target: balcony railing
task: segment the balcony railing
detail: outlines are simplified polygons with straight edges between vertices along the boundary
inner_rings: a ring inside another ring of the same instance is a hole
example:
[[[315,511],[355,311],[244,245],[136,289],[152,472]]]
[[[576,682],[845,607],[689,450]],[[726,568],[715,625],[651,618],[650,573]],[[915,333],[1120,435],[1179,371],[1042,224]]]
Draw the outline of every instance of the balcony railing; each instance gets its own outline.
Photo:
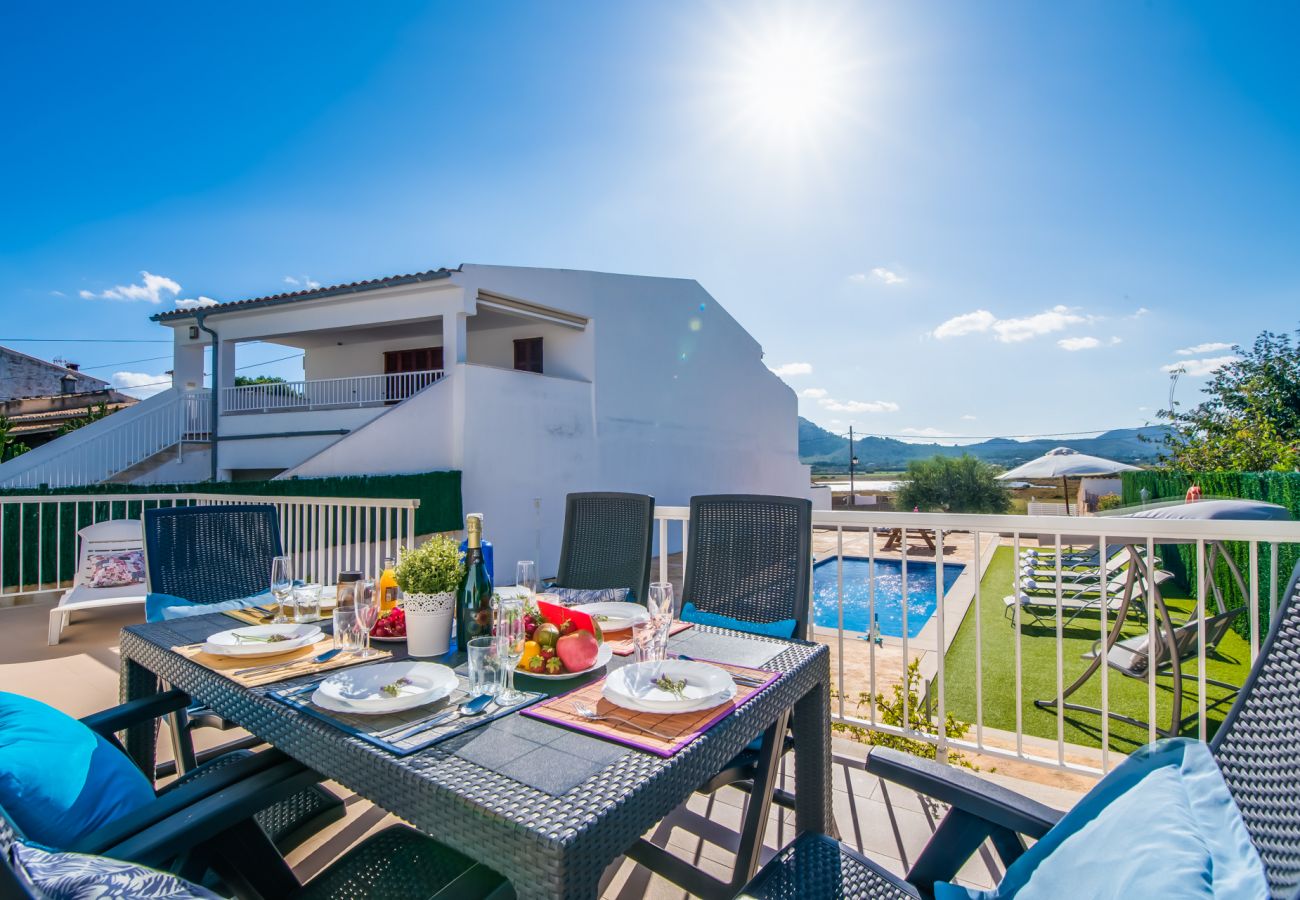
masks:
[[[77,531],[97,522],[115,519],[143,519],[144,510],[180,506],[269,503],[277,508],[283,552],[292,558],[296,578],[332,584],[340,571],[359,570],[374,578],[380,572],[383,559],[414,546],[417,499],[328,498],[197,493],[173,494],[114,494],[0,497],[0,601],[14,596],[57,592],[69,587],[78,563]]]
[[[224,388],[222,392],[222,413],[236,414],[374,406],[397,403],[444,378],[444,370],[426,370],[400,373],[245,385]]]
[[[818,511],[814,513],[814,639],[832,647],[833,721],[845,730],[866,729],[933,744],[940,759],[959,751],[1093,775],[1111,770],[1130,749],[1156,739],[1170,724],[1172,677],[1166,668],[1147,667],[1144,677],[1130,677],[1101,664],[1072,696],[1069,688],[1087,672],[1089,650],[1148,634],[1164,613],[1148,585],[1186,558],[1190,593],[1162,584],[1162,597],[1185,594],[1164,604],[1189,647],[1181,663],[1183,734],[1206,739],[1226,712],[1232,693],[1213,687],[1217,679],[1240,685],[1255,657],[1286,578],[1300,533],[1300,522],[1230,521]],[[658,553],[658,579],[685,571],[690,521],[687,507],[657,507],[658,545],[680,554]],[[1221,603],[1243,609],[1233,632],[1207,654],[1211,619]],[[1118,551],[1113,580],[1093,580],[1085,592],[1072,582],[1086,577],[1097,548]],[[918,659],[924,686],[916,698],[892,691],[913,659]],[[1124,560],[1138,582],[1117,627],[1123,597]],[[964,735],[948,735],[941,726],[950,714],[971,724]],[[1026,571],[1022,551],[1035,547],[1047,554]],[[937,601],[933,585],[946,585],[954,564],[964,568]],[[901,552],[882,549],[893,530],[901,529]],[[886,620],[891,612],[896,620],[878,637],[867,623]],[[887,719],[876,698],[902,703]],[[1031,606],[1013,600],[1026,588],[1033,593]],[[1139,720],[1141,725],[1111,720],[1111,713]],[[924,616],[923,628],[909,627],[909,617]],[[1097,713],[1070,708],[1070,704],[1095,707]],[[934,603],[932,614],[925,608],[926,592]],[[921,538],[923,531],[934,543],[933,551]]]

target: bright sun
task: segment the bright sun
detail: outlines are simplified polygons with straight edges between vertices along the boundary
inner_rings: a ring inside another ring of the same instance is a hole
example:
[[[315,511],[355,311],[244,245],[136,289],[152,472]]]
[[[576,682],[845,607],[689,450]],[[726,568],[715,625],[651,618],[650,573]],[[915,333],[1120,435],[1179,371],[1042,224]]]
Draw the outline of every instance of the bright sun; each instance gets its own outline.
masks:
[[[806,22],[781,19],[765,23],[756,31],[744,31],[736,36],[737,43],[725,79],[728,89],[727,102],[747,137],[773,148],[801,149],[824,142],[835,123],[849,115],[847,97],[852,70],[839,39],[831,30],[818,30]]]

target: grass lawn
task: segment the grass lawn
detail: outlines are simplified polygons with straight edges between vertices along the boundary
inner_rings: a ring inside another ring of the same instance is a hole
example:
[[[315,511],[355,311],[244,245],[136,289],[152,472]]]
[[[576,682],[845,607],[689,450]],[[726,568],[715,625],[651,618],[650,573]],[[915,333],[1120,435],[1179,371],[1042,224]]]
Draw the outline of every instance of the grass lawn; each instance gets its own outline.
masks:
[[[984,726],[1015,731],[1015,635],[1013,623],[1006,616],[1004,597],[1012,593],[1013,551],[1011,547],[998,548],[981,583],[981,616]],[[1024,733],[1054,740],[1057,735],[1057,710],[1036,708],[1034,699],[1054,699],[1057,693],[1055,624],[1044,609],[1044,625],[1033,626],[1029,617],[1021,614],[1022,725]],[[947,653],[945,677],[947,709],[963,721],[975,723],[976,641],[974,618],[977,612],[973,602]],[[1063,632],[1063,687],[1069,685],[1088,665],[1081,657],[1100,636],[1099,616],[1090,612],[1079,616]],[[1249,642],[1230,630],[1206,664],[1206,676],[1232,684],[1243,684],[1249,669]],[[1108,668],[1110,710],[1144,720],[1148,717],[1147,680],[1135,680]],[[1094,747],[1101,745],[1101,716],[1067,709],[1064,713],[1064,737],[1067,742]],[[1110,720],[1110,747],[1125,754],[1148,742],[1147,729]],[[1169,581],[1161,587],[1176,625],[1182,624],[1196,604]],[[1230,701],[1208,706],[1227,697],[1228,691],[1207,685],[1207,724],[1211,736],[1230,706]],[[1157,677],[1157,726],[1167,727],[1172,704],[1171,676],[1161,675]],[[1101,677],[1099,672],[1066,701],[1101,707]],[[1196,681],[1183,680],[1183,717],[1196,713],[1197,706]],[[1124,636],[1140,635],[1147,629],[1130,613]],[[1183,733],[1194,736],[1197,726],[1194,720]],[[1196,663],[1193,659],[1183,670],[1196,674]]]

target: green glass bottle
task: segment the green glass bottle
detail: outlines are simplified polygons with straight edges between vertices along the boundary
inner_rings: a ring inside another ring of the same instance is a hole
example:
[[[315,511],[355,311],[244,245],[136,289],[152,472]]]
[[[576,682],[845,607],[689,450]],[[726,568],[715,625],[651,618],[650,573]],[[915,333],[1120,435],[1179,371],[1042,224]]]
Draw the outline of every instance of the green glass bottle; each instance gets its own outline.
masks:
[[[487,571],[482,552],[482,518],[480,514],[470,514],[466,519],[466,572],[459,591],[457,615],[457,649],[464,653],[471,638],[490,635],[492,620],[491,602],[493,591],[492,583]]]

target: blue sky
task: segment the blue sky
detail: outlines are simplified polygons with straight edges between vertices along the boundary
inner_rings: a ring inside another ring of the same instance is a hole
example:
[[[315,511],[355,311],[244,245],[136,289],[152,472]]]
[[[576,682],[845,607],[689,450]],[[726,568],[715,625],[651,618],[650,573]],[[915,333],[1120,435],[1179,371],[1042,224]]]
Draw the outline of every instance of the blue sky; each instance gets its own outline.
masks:
[[[71,343],[68,338],[159,339],[166,334],[147,317],[183,298],[240,299],[290,288],[289,279],[330,283],[469,262],[584,268],[696,278],[765,345],[767,362],[801,393],[801,411],[825,427],[881,434],[987,435],[1085,431],[1142,424],[1167,400],[1171,363],[1189,366],[1177,390],[1185,403],[1232,343],[1300,325],[1300,56],[1293,51],[1300,11],[1294,4],[1127,3],[867,4],[846,3],[386,4],[9,5],[0,16],[0,74],[7,122],[0,145],[5,215],[0,216],[0,342],[50,357],[60,355],[125,383],[150,383],[168,367],[165,343]],[[249,373],[298,374],[283,348],[250,345],[238,357]]]

